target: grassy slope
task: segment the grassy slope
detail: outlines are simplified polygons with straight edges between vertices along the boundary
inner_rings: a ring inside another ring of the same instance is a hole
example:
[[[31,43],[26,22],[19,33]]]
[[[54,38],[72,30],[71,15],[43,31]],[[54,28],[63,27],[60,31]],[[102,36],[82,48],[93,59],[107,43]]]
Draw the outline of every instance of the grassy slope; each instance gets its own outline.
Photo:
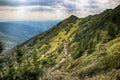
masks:
[[[63,80],[66,79],[66,75],[68,80],[74,79],[76,80],[76,77],[80,79],[86,78],[93,80],[97,80],[101,79],[104,80],[108,80],[110,79],[115,80],[120,79],[120,74],[119,76],[120,70],[119,72],[120,66],[120,58],[119,60],[120,54],[120,21],[119,23],[120,15],[120,11],[119,13],[120,7],[117,7],[117,8],[113,10],[109,10],[99,15],[90,16],[82,20],[80,24],[79,22],[79,27],[74,33],[74,39],[71,45],[71,49],[72,59],[70,58],[67,59],[65,63],[62,64],[64,71],[62,71],[58,73],[57,71],[52,74],[55,76],[55,74],[59,77],[64,76]],[[102,45],[103,49],[107,49],[105,51],[103,50],[99,51],[101,45]],[[111,73],[115,72],[114,73],[114,74]],[[94,77],[92,78],[89,77]],[[61,69],[60,67],[59,69]],[[96,75],[98,76],[95,76]]]
[[[43,77],[54,78],[58,80],[77,80],[87,78],[85,79],[96,80],[108,80],[112,78],[114,78],[112,80],[120,79],[120,74],[119,76],[120,68],[120,20],[120,6],[113,10],[108,10],[100,14],[86,17],[87,18],[79,19],[74,16],[72,16],[63,21],[46,32],[43,33],[34,37],[30,40],[19,46],[19,49],[24,53],[25,53],[22,58],[22,64],[20,65],[25,65],[27,60],[30,63],[34,62],[32,58],[35,53],[37,55],[37,59],[39,66],[45,68],[45,72],[51,76],[45,76]],[[71,52],[70,50],[71,55],[70,56],[68,55],[64,56],[64,45],[62,41],[64,40],[68,40],[69,39],[70,40],[70,44]],[[61,63],[59,62],[63,60],[65,60]],[[56,42],[56,41],[60,41],[61,42]],[[50,71],[50,73],[47,72]]]

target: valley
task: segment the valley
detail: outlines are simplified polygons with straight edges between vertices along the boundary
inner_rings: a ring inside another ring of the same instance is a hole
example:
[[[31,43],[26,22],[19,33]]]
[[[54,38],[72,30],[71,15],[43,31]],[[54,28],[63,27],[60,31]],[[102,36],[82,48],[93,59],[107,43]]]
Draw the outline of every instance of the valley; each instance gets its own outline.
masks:
[[[0,24],[0,40],[2,40],[5,44],[6,49],[9,49],[15,46],[16,45],[17,45],[31,38],[36,35],[41,33],[51,28],[51,26],[53,26],[59,22],[59,20],[57,21],[1,21]]]

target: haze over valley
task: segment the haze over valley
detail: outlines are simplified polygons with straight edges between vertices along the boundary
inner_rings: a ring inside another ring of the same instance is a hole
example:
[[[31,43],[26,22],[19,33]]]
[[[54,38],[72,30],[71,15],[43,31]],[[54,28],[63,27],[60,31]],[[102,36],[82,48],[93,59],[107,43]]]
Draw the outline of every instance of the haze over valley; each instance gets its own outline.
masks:
[[[27,40],[38,34],[39,34],[49,29],[53,26],[57,24],[60,20],[53,21],[49,21],[50,20],[46,21],[1,21],[0,24],[0,40],[1,40],[5,43],[5,47],[6,49],[10,49],[10,48],[14,47],[14,46],[26,41]]]

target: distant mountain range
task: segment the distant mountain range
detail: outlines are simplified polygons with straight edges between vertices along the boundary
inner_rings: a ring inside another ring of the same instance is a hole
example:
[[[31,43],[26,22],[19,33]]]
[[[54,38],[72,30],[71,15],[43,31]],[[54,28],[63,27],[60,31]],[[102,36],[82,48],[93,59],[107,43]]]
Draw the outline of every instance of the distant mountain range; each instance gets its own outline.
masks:
[[[57,21],[8,21],[0,22],[0,40],[3,40],[5,42],[6,48],[9,48],[21,43],[29,39],[34,36],[43,32],[49,29],[53,26],[59,22],[59,20]]]

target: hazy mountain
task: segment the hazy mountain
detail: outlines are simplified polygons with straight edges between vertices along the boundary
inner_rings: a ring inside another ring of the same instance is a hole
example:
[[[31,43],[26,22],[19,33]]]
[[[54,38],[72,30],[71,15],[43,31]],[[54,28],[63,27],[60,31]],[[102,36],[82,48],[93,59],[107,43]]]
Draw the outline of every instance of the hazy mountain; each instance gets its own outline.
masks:
[[[47,31],[43,32],[43,33],[36,36],[35,36],[29,40],[18,46],[17,46],[10,51],[8,53],[13,56],[9,58],[8,63],[9,69],[3,72],[7,74],[5,75],[4,75],[3,79],[8,79],[12,80],[13,78],[15,79],[24,80],[22,79],[30,80],[34,80],[32,79],[39,80],[91,80],[120,80],[120,27],[120,5],[116,8],[111,10],[107,10],[101,14],[93,15],[83,18],[77,18],[77,17],[73,15],[59,23]]]
[[[5,44],[6,42],[6,47],[8,48],[12,46],[15,46],[16,44],[20,44],[20,43],[25,41],[29,39],[37,34],[41,33],[49,29],[54,25],[58,23],[60,21],[3,21],[5,22],[0,22],[0,40],[4,40]]]

